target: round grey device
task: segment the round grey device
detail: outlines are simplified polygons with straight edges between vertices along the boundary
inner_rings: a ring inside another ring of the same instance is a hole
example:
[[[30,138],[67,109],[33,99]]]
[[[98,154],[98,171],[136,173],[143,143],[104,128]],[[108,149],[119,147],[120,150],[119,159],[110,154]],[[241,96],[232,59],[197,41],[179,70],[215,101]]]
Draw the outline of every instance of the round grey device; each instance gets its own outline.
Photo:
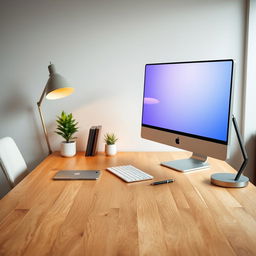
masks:
[[[230,188],[240,188],[245,187],[248,185],[249,179],[245,176],[241,175],[238,180],[235,180],[236,174],[230,173],[216,173],[211,176],[211,183],[218,186]]]

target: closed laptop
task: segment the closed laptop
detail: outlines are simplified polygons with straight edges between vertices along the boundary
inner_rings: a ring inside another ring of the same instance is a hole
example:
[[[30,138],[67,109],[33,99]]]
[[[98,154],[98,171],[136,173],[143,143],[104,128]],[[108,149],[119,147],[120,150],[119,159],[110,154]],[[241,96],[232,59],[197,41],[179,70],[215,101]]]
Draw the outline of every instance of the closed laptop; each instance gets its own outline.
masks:
[[[99,179],[100,173],[102,173],[98,170],[62,170],[58,172],[57,173],[53,178],[55,180],[94,180]]]

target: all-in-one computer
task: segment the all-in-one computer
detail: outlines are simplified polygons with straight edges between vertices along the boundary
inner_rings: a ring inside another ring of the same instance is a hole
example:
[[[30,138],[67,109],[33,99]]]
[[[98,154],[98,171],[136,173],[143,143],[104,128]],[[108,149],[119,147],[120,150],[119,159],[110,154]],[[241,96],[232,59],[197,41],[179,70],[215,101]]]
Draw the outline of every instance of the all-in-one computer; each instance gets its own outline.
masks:
[[[181,160],[162,163],[164,165],[180,171],[190,171],[196,169],[204,168],[208,166],[206,160],[207,156],[211,156],[220,159],[226,160],[230,121],[233,67],[235,63],[230,59],[225,60],[182,62],[153,64],[147,64],[145,68],[144,97],[142,120],[142,137],[151,140],[194,152],[190,159]]]
[[[176,170],[184,172],[205,168],[209,166],[207,162],[207,156],[225,160],[227,156],[227,150],[231,120],[231,111],[234,62],[231,58],[221,60],[193,61],[184,62],[162,63],[148,64],[145,66],[144,89],[141,136],[146,139],[173,146],[193,152],[191,158],[172,161],[162,162],[161,164]]]

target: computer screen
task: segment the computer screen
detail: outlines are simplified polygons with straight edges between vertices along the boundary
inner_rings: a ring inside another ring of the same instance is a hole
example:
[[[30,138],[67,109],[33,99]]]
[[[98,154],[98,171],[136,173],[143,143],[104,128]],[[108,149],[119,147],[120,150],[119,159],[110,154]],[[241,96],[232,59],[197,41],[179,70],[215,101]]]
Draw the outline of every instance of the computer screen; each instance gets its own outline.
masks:
[[[147,64],[145,67],[144,90],[142,117],[142,137],[148,138],[148,133],[150,133],[149,139],[188,150],[200,154],[204,152],[208,155],[223,159],[226,157],[226,149],[222,148],[221,152],[222,156],[218,154],[213,154],[217,144],[228,145],[228,140],[231,105],[233,68],[234,64],[232,59],[222,60],[199,61]],[[199,145],[196,145],[193,151],[193,143],[197,144],[204,140],[203,145],[204,149],[197,150]],[[205,142],[212,142],[215,147],[208,150]],[[160,131],[165,132],[161,135],[166,139],[166,143],[161,136]],[[172,134],[176,137],[168,137],[168,134]],[[183,141],[186,143],[180,143],[180,139]],[[156,131],[156,135],[154,138],[154,131]]]

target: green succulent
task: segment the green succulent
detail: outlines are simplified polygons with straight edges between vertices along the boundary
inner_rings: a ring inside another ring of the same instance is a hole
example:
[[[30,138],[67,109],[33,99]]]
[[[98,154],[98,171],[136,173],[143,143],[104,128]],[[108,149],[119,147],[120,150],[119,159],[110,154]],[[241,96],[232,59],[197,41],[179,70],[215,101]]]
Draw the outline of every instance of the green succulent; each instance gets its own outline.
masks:
[[[75,134],[78,130],[78,126],[77,128],[78,122],[73,118],[72,113],[68,114],[66,114],[63,110],[60,116],[57,116],[58,119],[56,120],[57,124],[57,130],[54,132],[56,133],[63,137],[67,143],[71,142],[73,140],[77,138],[72,136]]]
[[[115,143],[118,139],[114,133],[107,133],[104,135],[104,139],[107,145],[111,145],[115,144]]]

